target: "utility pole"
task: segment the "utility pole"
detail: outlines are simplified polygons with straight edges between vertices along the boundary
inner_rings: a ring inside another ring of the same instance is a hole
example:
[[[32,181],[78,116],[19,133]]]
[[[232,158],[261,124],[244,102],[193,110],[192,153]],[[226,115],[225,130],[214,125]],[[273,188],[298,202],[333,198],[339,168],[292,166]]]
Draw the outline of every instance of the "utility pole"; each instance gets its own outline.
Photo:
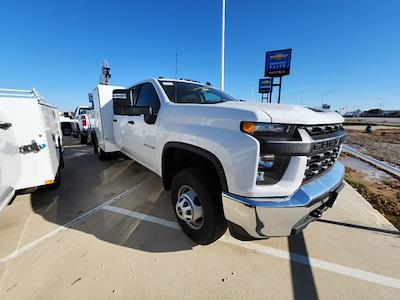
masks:
[[[223,92],[224,88],[224,61],[225,43],[225,0],[222,0],[222,25],[221,44],[221,77],[220,88]]]

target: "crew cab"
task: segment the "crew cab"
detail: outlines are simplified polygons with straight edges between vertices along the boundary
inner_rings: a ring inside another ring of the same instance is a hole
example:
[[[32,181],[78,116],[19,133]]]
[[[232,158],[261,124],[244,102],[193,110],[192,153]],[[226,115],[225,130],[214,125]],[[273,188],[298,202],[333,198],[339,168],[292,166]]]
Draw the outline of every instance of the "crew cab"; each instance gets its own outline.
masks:
[[[337,161],[345,135],[342,124],[343,118],[335,112],[308,108],[296,105],[268,104],[238,101],[226,93],[206,84],[184,80],[160,79],[149,79],[125,88],[100,84],[91,93],[97,118],[93,132],[94,150],[101,160],[107,159],[112,152],[121,152],[159,175],[166,191],[170,191],[172,204],[179,223],[185,233],[194,241],[201,244],[208,244],[219,238],[228,227],[234,236],[240,238],[263,238],[292,235],[306,227],[310,222],[320,217],[324,211],[333,205],[343,184],[344,166]]]
[[[71,123],[72,127],[72,133],[74,137],[78,137],[80,138],[80,142],[81,144],[85,144],[87,143],[88,131],[88,117],[87,113],[92,108],[88,106],[78,106],[75,110],[73,116],[73,120],[75,120],[75,122]]]

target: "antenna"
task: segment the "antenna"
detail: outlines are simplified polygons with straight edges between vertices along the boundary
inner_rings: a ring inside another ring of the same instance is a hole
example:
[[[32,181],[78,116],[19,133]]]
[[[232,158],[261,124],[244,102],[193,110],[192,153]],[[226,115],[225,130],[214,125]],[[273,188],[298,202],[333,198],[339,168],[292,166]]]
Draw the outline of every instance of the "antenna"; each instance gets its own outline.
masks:
[[[108,85],[109,83],[109,79],[111,78],[110,69],[109,65],[108,64],[107,60],[104,60],[102,64],[102,71],[100,79],[100,84],[104,85]]]
[[[178,54],[176,51],[175,69],[175,79],[177,79],[178,69]]]

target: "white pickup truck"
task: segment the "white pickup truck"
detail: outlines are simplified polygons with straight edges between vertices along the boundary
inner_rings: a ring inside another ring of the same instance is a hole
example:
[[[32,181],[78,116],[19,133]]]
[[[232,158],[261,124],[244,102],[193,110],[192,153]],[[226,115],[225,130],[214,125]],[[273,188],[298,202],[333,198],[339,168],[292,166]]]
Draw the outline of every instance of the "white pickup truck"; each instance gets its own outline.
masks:
[[[312,221],[320,217],[324,210],[332,206],[343,184],[344,168],[337,160],[345,134],[342,124],[343,118],[335,112],[317,110],[295,105],[269,104],[238,101],[229,95],[211,86],[185,80],[150,79],[138,83],[126,89],[105,85],[98,85],[91,95],[94,101],[96,120],[93,133],[94,148],[100,159],[106,159],[110,152],[119,151],[161,176],[165,190],[171,191],[171,200],[178,220],[184,232],[197,243],[208,244],[219,238],[228,226],[234,236],[240,238],[264,238],[278,236],[289,236],[303,229]]]
[[[76,122],[71,123],[72,127],[72,133],[74,137],[79,137],[80,139],[80,143],[82,144],[87,144],[88,130],[89,125],[88,118],[87,112],[92,108],[88,106],[78,106],[75,110],[73,116],[73,120]]]

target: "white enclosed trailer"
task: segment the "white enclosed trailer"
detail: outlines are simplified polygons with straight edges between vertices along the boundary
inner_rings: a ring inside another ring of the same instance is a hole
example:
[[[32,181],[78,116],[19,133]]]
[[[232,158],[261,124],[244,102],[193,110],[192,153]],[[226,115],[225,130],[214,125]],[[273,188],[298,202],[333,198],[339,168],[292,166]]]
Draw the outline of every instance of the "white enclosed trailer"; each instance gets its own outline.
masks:
[[[59,114],[56,108],[44,102],[43,98],[34,90],[22,90],[0,89],[0,211],[8,204],[13,197],[16,191],[46,185],[56,187],[60,181],[60,169],[63,165],[62,154],[62,133],[59,121]]]

